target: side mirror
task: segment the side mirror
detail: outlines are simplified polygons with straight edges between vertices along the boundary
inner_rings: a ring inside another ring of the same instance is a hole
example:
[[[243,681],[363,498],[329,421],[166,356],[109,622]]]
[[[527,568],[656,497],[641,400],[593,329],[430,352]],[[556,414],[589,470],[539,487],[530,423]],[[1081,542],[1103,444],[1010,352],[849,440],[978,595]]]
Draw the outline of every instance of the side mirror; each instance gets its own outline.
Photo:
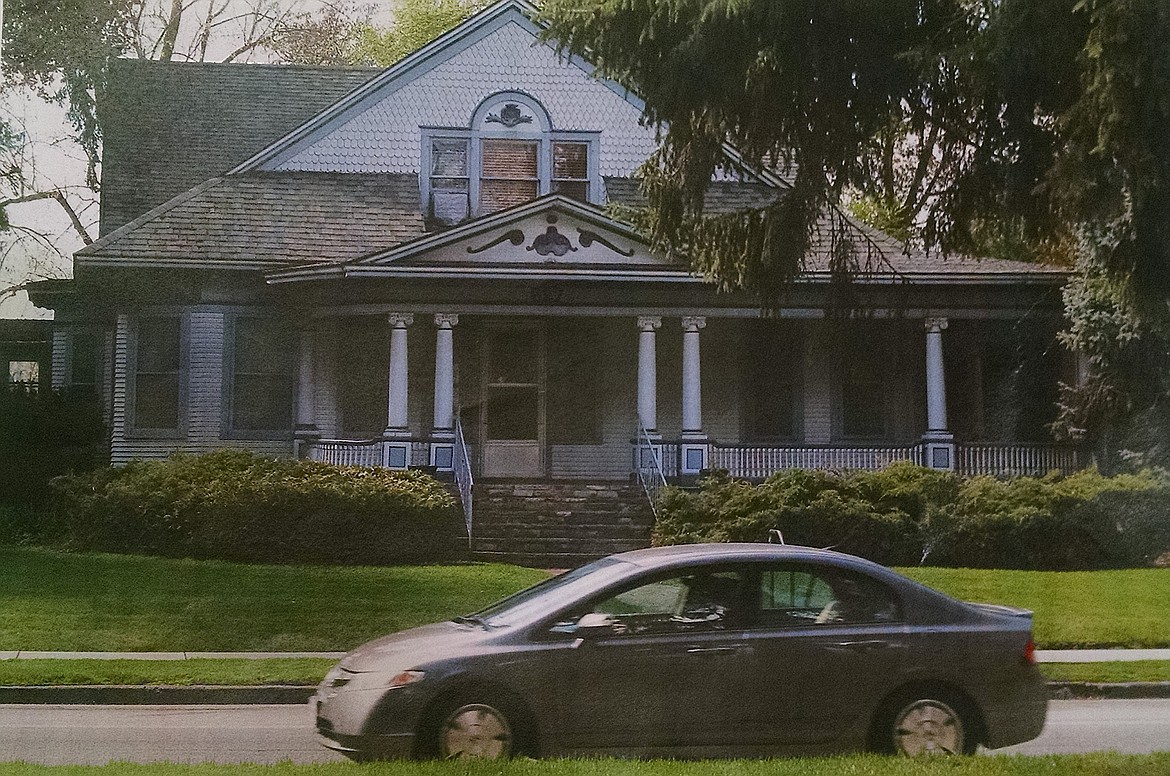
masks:
[[[580,638],[595,638],[615,635],[618,631],[619,623],[612,615],[601,612],[590,612],[585,614],[577,621],[574,635]]]

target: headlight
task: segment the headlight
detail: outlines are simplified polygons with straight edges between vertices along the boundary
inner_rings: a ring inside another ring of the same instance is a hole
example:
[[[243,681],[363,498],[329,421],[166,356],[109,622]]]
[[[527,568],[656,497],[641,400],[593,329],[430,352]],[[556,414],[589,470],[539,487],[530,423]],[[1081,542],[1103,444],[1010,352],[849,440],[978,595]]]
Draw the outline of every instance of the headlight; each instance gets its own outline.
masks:
[[[390,679],[386,686],[389,688],[394,688],[401,687],[421,681],[425,676],[425,672],[414,670],[401,672]]]

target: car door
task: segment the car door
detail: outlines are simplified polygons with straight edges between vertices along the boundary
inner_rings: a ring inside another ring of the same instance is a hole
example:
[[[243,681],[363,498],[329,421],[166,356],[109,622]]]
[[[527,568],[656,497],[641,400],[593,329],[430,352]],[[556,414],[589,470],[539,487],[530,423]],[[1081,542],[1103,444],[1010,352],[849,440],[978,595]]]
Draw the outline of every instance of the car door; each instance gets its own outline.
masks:
[[[735,711],[743,743],[761,745],[824,745],[834,740],[863,714],[868,714],[886,693],[898,684],[906,666],[908,636],[899,599],[889,587],[859,572],[829,566],[772,564],[758,568],[752,580],[759,605],[743,638],[754,679]]]
[[[578,747],[628,751],[682,747],[697,748],[724,743],[728,735],[724,683],[745,657],[742,622],[747,585],[741,571],[728,569],[680,573],[634,584],[591,605],[590,611],[607,615],[614,621],[611,632],[582,639],[573,655],[572,712],[568,732]]]

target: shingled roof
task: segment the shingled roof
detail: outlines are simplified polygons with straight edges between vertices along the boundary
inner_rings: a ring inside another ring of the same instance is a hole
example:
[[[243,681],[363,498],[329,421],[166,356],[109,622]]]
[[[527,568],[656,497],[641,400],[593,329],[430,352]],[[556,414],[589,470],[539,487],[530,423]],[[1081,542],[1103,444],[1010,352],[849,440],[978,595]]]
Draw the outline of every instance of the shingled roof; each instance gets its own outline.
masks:
[[[239,265],[279,265],[302,261],[344,261],[421,236],[424,231],[419,205],[417,176],[410,174],[248,173],[215,178],[167,202],[78,252],[79,262],[91,257],[129,262],[176,263],[231,263]]]
[[[376,68],[354,68],[165,62],[120,59],[113,61],[98,108],[103,137],[101,218],[100,232],[103,236],[187,190],[229,170],[278,139],[381,71]]]

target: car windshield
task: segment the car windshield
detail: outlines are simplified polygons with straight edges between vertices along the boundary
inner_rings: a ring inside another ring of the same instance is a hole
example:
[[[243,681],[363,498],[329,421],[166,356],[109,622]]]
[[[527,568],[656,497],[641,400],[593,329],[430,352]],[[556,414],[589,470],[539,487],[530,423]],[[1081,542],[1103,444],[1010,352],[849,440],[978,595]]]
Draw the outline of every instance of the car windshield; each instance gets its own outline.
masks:
[[[549,611],[562,602],[569,602],[626,575],[631,568],[631,563],[611,558],[605,558],[550,578],[534,586],[521,591],[472,615],[489,627],[509,626],[533,616]]]

